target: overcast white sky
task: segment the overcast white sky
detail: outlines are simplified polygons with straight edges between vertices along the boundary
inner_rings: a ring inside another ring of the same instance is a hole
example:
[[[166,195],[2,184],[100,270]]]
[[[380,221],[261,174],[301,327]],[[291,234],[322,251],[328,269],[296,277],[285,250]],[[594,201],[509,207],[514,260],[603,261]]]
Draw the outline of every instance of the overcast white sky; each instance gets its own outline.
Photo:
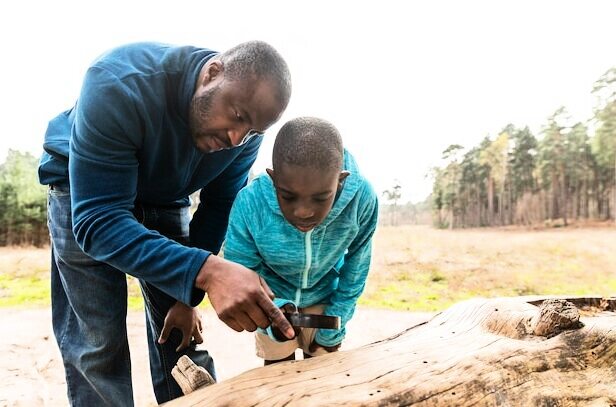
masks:
[[[425,177],[431,167],[440,164],[441,152],[453,142],[471,148],[487,135],[494,136],[510,121],[517,126],[529,125],[536,134],[549,115],[564,104],[576,120],[586,120],[592,116],[593,101],[591,92],[594,81],[616,63],[616,2],[612,1],[389,1],[207,1],[64,1],[66,0],[4,2],[0,7],[0,96],[0,163],[9,148],[40,154],[42,139],[48,120],[74,103],[84,73],[92,59],[107,49],[128,42],[147,40],[202,46],[220,51],[245,40],[258,39],[270,42],[283,54],[291,68],[294,89],[291,103],[281,121],[269,131],[254,170],[260,171],[269,165],[273,139],[280,125],[290,118],[302,115],[320,116],[333,122],[379,194],[399,179],[405,200],[421,201],[430,193],[431,183]]]

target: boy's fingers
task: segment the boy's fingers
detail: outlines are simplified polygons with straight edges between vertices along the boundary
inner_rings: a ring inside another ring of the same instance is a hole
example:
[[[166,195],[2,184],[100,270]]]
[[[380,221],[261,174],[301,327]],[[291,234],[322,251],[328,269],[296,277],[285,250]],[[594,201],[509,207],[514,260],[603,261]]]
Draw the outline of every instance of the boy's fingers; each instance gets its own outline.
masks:
[[[293,339],[295,335],[294,331],[290,323],[284,316],[281,310],[266,296],[261,296],[258,301],[258,304],[268,317],[273,324],[277,326],[280,331],[289,339]]]

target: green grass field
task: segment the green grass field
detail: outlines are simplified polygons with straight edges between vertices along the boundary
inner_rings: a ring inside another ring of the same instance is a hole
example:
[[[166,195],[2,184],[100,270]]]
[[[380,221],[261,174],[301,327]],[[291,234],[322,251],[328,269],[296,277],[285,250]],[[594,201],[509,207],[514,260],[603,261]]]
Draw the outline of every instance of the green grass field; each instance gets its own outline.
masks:
[[[536,230],[519,229],[478,229],[449,231],[417,226],[383,227],[378,230],[374,242],[372,267],[365,291],[358,303],[363,306],[399,310],[422,311],[436,311],[444,309],[456,302],[473,297],[510,296],[540,294],[589,295],[616,296],[616,227],[604,226],[588,228],[567,228]],[[49,286],[49,249],[17,248],[0,248],[0,307],[46,307],[50,305]],[[143,307],[139,286],[135,279],[129,278],[129,307],[136,310]]]

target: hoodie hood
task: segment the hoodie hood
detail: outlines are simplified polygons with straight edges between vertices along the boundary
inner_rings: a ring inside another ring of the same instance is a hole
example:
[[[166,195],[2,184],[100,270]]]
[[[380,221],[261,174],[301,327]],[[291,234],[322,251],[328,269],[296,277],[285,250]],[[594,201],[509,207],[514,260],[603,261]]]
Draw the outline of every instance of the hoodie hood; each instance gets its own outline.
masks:
[[[353,199],[359,190],[363,182],[358,166],[353,156],[345,149],[344,152],[343,170],[348,171],[349,174],[343,183],[342,189],[327,216],[315,229],[328,226],[332,221],[338,217],[341,213]],[[267,173],[262,173],[253,180],[256,187],[260,189],[261,196],[265,198],[267,205],[274,214],[281,217],[286,220],[279,206],[273,181]]]

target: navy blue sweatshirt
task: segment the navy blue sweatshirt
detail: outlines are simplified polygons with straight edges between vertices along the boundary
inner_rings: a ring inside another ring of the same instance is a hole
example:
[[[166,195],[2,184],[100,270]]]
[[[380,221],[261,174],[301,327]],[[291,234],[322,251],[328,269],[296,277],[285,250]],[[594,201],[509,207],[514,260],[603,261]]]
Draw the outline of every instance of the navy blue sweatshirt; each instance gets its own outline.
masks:
[[[230,208],[239,190],[246,184],[248,173],[256,158],[261,140],[258,136],[243,146],[211,153],[201,153],[194,145],[188,126],[189,108],[201,68],[216,52],[192,47],[178,47],[153,43],[138,43],[117,48],[101,56],[87,71],[79,98],[74,107],[51,120],[45,135],[44,151],[39,168],[39,181],[45,185],[70,186],[74,235],[79,246],[94,259],[107,263],[129,274],[153,284],[171,296],[187,304],[196,305],[203,299],[203,292],[194,289],[194,282],[200,268],[211,252],[218,252],[225,236]],[[189,204],[188,195],[201,188],[201,202],[190,224],[191,247],[186,247],[142,226],[131,213],[135,202],[161,206],[185,206]]]

